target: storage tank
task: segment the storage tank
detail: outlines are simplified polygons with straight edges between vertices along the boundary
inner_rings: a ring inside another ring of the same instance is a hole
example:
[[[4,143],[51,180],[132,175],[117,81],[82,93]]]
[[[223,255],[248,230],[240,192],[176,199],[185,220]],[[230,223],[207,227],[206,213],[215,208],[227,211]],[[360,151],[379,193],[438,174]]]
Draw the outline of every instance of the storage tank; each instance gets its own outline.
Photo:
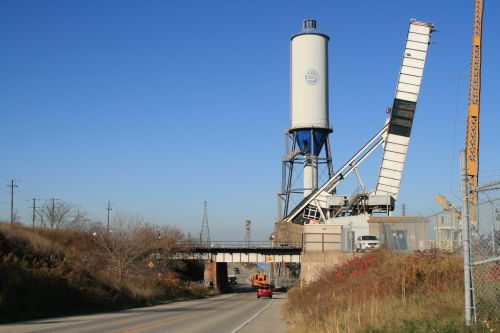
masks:
[[[308,19],[303,22],[302,31],[291,38],[291,126],[289,131],[293,136],[304,158],[304,196],[308,195],[318,187],[318,157],[327,139],[328,135],[332,131],[329,125],[328,94],[328,47],[329,37],[316,29],[316,21]]]
[[[316,31],[316,20],[304,20],[302,32],[291,37],[291,129],[318,128],[329,129],[328,108],[328,45],[329,37]]]

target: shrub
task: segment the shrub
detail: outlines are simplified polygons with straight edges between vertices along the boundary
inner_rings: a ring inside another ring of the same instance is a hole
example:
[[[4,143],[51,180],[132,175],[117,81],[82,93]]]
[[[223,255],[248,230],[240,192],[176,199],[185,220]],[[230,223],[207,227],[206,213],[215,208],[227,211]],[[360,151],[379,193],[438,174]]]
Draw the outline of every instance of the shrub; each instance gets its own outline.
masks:
[[[30,229],[0,222],[0,322],[29,319],[66,314],[104,311],[142,305],[149,305],[172,300],[205,297],[210,291],[206,288],[180,284],[158,278],[157,273],[171,273],[188,278],[191,272],[200,273],[200,263],[178,264],[172,265],[168,263],[168,254],[175,250],[176,236],[181,238],[182,234],[169,227],[157,227],[145,225],[133,225],[113,234],[113,239],[105,235],[98,237],[89,232],[66,230]],[[151,234],[158,240],[157,230],[170,236],[163,238],[160,249],[163,265],[156,265],[152,268],[148,267],[152,251],[159,252],[159,247],[152,247]]]
[[[381,249],[352,259],[344,264],[323,273],[321,278],[302,288],[294,287],[289,293],[287,310],[292,332],[439,332],[445,331],[458,332],[464,328],[463,305],[463,261],[461,257],[435,251],[420,252],[407,256],[385,249]]]

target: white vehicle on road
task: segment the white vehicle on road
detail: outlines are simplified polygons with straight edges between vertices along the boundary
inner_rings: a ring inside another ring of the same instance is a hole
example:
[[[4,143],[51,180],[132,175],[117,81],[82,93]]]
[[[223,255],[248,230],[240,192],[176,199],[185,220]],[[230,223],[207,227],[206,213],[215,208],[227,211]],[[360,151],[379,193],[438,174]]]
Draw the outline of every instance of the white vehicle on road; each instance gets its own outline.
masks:
[[[360,235],[362,236],[358,236],[355,242],[355,248],[357,252],[361,252],[381,247],[380,246],[380,241],[376,236],[370,235]]]

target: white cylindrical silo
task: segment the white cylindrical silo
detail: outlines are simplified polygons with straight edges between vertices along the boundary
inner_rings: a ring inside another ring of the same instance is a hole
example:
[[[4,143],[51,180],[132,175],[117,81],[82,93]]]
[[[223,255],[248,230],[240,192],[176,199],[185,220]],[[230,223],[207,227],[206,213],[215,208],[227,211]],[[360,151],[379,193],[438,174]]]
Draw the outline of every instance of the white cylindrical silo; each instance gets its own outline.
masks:
[[[302,32],[291,37],[291,130],[305,128],[329,128],[328,105],[328,46],[329,36],[319,33],[316,29],[316,21],[312,20],[305,20]]]
[[[293,135],[303,157],[303,166],[304,196],[307,196],[318,187],[318,157],[324,145],[331,130],[329,123],[328,96],[328,48],[329,36],[317,32],[315,20],[304,20],[302,32],[291,37],[291,126],[289,130]]]

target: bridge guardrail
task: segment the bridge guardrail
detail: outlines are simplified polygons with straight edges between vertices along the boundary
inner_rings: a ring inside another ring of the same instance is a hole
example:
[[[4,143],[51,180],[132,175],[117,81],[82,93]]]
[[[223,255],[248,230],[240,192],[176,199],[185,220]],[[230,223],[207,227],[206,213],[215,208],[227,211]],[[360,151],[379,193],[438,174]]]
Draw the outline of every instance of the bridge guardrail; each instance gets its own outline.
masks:
[[[297,242],[279,243],[268,241],[242,242],[228,241],[215,241],[208,243],[199,243],[193,242],[187,243],[180,243],[192,248],[243,248],[258,249],[263,248],[267,249],[272,248],[291,248],[295,249],[298,248],[302,248],[302,242]]]

